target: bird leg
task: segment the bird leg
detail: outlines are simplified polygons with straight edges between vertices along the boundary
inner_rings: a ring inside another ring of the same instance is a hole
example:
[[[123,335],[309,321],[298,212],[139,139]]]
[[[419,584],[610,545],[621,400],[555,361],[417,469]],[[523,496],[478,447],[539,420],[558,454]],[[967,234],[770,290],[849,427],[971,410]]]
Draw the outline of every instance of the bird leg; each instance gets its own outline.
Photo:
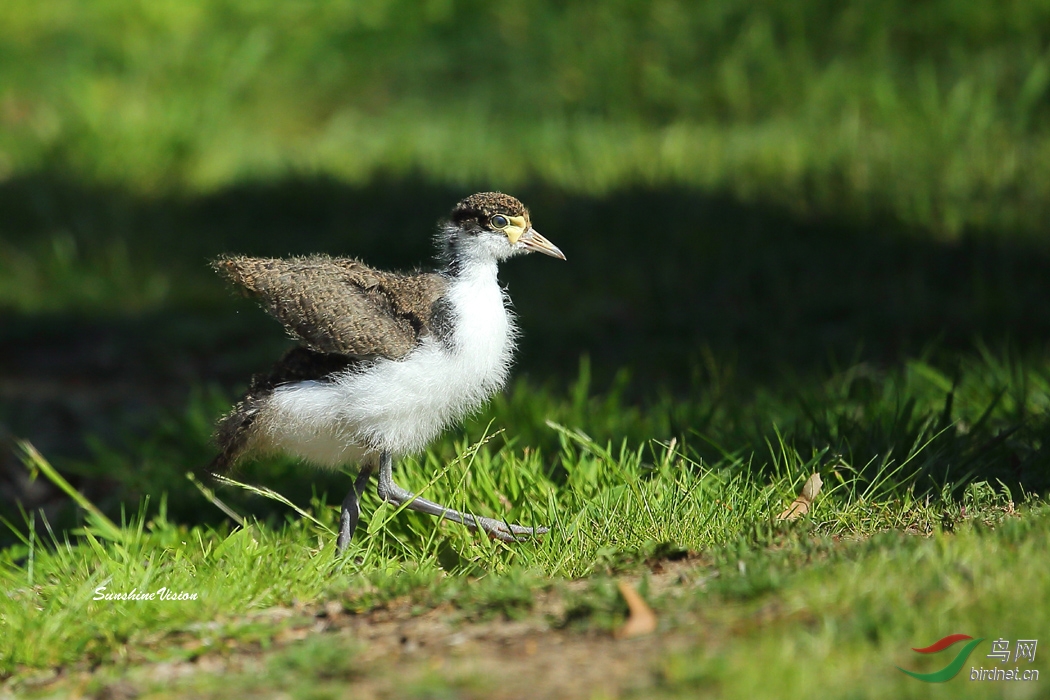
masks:
[[[392,454],[385,450],[380,456],[378,482],[378,493],[381,499],[395,506],[400,506],[407,503],[407,508],[420,512],[448,519],[466,526],[473,531],[483,530],[491,537],[506,542],[518,542],[520,536],[535,535],[548,532],[548,528],[542,527],[531,528],[507,523],[494,519],[463,513],[422,498],[399,486],[392,479]]]
[[[341,554],[348,546],[356,529],[360,515],[359,496],[367,485],[372,473],[371,466],[363,465],[358,476],[349,492],[343,501],[340,520],[340,529],[337,541],[337,552]]]

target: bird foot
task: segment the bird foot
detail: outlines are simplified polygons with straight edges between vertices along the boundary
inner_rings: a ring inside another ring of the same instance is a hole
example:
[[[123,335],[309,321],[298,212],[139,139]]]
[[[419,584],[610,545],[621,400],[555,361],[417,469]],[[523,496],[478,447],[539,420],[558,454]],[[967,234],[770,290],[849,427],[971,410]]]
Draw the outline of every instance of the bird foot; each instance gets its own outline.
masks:
[[[341,555],[349,545],[357,526],[360,517],[359,494],[363,492],[371,475],[371,470],[364,469],[359,475],[342,504],[340,519],[340,528],[336,544],[336,552]]]
[[[524,542],[529,538],[544,534],[550,531],[548,527],[527,527],[515,524],[507,523],[498,520],[476,516],[472,516],[477,523],[477,527],[473,527],[469,521],[463,523],[473,530],[481,529],[492,539],[496,539],[508,543]]]
[[[397,485],[392,479],[392,460],[389,452],[383,452],[380,458],[378,480],[378,495],[386,502],[398,507],[404,506],[411,510],[450,520],[464,525],[473,531],[483,530],[489,537],[508,543],[522,542],[528,538],[548,532],[546,527],[529,527],[506,523],[497,519],[478,516],[452,509],[421,497]]]

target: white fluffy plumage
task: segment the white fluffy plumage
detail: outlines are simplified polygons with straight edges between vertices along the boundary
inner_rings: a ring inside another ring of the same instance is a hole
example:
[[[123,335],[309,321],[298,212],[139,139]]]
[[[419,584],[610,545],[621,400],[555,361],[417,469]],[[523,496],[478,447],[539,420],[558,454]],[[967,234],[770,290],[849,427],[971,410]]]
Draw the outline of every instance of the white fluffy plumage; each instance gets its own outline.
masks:
[[[509,374],[517,333],[507,298],[497,279],[497,260],[476,260],[451,281],[448,300],[453,317],[451,343],[430,336],[402,360],[378,359],[364,368],[349,371],[331,381],[302,381],[277,387],[260,417],[261,429],[256,448],[293,454],[319,467],[334,468],[370,459],[384,449],[396,456],[420,450],[452,423],[474,411],[504,386]]]

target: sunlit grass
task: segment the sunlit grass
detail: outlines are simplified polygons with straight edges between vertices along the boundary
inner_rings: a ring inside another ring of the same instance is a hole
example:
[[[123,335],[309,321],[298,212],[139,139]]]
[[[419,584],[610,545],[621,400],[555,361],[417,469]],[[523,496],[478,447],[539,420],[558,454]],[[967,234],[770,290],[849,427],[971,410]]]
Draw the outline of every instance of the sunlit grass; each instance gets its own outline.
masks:
[[[586,369],[567,393],[518,384],[465,430],[396,465],[399,482],[431,499],[474,513],[552,527],[549,534],[514,546],[491,541],[452,523],[382,504],[372,491],[364,495],[361,528],[343,557],[333,551],[339,503],[350,478],[329,479],[327,497],[302,489],[302,472],[282,463],[257,465],[220,488],[187,480],[181,467],[206,445],[209,417],[223,407],[204,394],[151,444],[100,453],[108,474],[127,480],[129,494],[152,482],[151,495],[135,512],[111,519],[74,492],[88,514],[80,528],[57,532],[36,512],[8,525],[22,539],[2,552],[0,614],[9,633],[0,642],[0,671],[16,685],[47,668],[109,668],[275,644],[289,626],[306,624],[299,612],[260,624],[267,610],[320,609],[327,601],[359,613],[407,599],[423,610],[446,604],[466,619],[529,615],[539,591],[561,591],[573,613],[556,624],[607,631],[625,615],[607,576],[636,575],[674,552],[697,552],[701,587],[653,600],[667,633],[690,635],[699,622],[725,632],[727,644],[713,648],[702,633],[686,651],[666,660],[653,691],[676,696],[716,678],[729,696],[771,693],[741,670],[754,653],[776,682],[804,689],[857,687],[852,673],[865,666],[880,677],[912,646],[982,623],[982,609],[1002,626],[980,634],[1031,634],[1024,625],[1047,613],[1033,598],[1025,615],[1009,607],[1011,575],[1041,596],[1032,562],[1044,560],[1046,518],[1039,469],[1044,465],[1048,391],[1045,365],[984,351],[960,362],[953,378],[920,359],[870,386],[871,368],[853,367],[802,394],[700,399],[632,408],[617,397],[592,393]],[[776,520],[814,471],[825,481],[812,511],[794,524]],[[171,591],[198,595],[197,601],[139,602],[94,600],[100,587],[115,593]],[[798,676],[789,669],[828,656],[841,645],[847,661]],[[713,414],[701,431],[672,434],[669,420]],[[29,464],[67,490],[73,489],[41,455],[28,451]],[[181,524],[170,516],[171,498],[195,511],[194,524]],[[757,629],[742,623],[758,610],[783,610]],[[874,685],[870,692],[919,692],[893,679]],[[562,589],[566,580],[590,580],[586,591]],[[1002,538],[1016,543],[1016,553],[1001,557]],[[153,481],[164,469],[174,472],[169,482]],[[156,483],[171,483],[167,498],[157,491]]]
[[[1045,95],[1050,81],[1045,46],[1046,9],[1034,2],[915,6],[890,2],[780,5],[724,2],[709,7],[672,2],[641,6],[575,3],[434,5],[426,12],[396,1],[301,6],[272,2],[134,3],[112,0],[42,5],[20,0],[0,8],[3,87],[0,106],[0,177],[45,172],[146,193],[213,190],[236,182],[322,174],[359,184],[382,174],[415,174],[458,187],[479,183],[510,189],[538,181],[570,192],[595,194],[637,186],[674,185],[728,193],[747,201],[775,202],[798,212],[865,219],[887,216],[950,237],[970,228],[1035,231],[1046,218],[1050,177]]]
[[[43,328],[73,346],[95,342],[61,332],[67,318],[158,316],[128,333],[159,338],[143,373],[185,362],[168,347],[214,333],[231,368],[266,355],[262,333],[173,324],[168,312],[221,307],[223,327],[239,319],[205,263],[219,252],[393,255],[402,267],[425,261],[426,234],[455,198],[472,189],[522,190],[572,263],[530,278],[507,269],[536,373],[522,377],[478,416],[394,468],[399,484],[459,510],[552,528],[536,539],[509,546],[366,495],[358,533],[343,557],[333,551],[339,504],[353,475],[315,473],[284,459],[251,464],[224,484],[203,477],[213,423],[234,397],[216,386],[194,386],[182,406],[91,439],[78,459],[22,449],[27,468],[58,487],[67,507],[7,514],[0,577],[0,696],[339,697],[353,681],[387,676],[418,697],[485,697],[503,679],[467,677],[405,657],[365,667],[357,640],[317,629],[322,612],[440,614],[455,624],[535,618],[570,639],[608,637],[627,613],[613,579],[632,578],[661,620],[657,639],[679,642],[638,680],[638,697],[942,697],[1002,691],[957,680],[936,688],[905,677],[894,666],[921,667],[910,648],[952,633],[1031,639],[1050,627],[1047,494],[1050,490],[1050,366],[1045,345],[1044,245],[1035,240],[1050,214],[1048,9],[1036,2],[828,3],[462,3],[96,2],[0,3],[0,308],[15,352]],[[157,680],[150,665],[251,657],[257,666]],[[815,472],[825,484],[811,511],[794,523],[776,519]],[[631,369],[596,368],[583,359],[575,382],[545,354],[571,364],[587,345]],[[197,596],[181,601],[96,601],[100,587],[111,593],[170,591]],[[661,592],[648,587],[663,565],[686,556],[679,578]],[[105,483],[105,503],[85,498],[78,484]],[[648,370],[675,382],[645,385]],[[536,610],[546,596],[563,605]]]
[[[692,649],[665,660],[652,693],[687,696],[714,680],[728,697],[772,696],[774,686],[836,694],[858,686],[857,673],[873,679],[867,693],[919,693],[892,670],[893,663],[908,663],[907,648],[959,630],[1024,638],[1048,611],[1034,600],[1021,612],[1014,583],[1036,597],[1045,593],[1046,508],[1035,502],[1016,510],[1008,495],[982,482],[971,485],[959,501],[941,498],[882,503],[852,500],[850,482],[822,496],[812,517],[791,525],[773,519],[798,486],[790,474],[762,483],[727,464],[707,471],[680,462],[671,448],[654,464],[645,467],[630,453],[613,457],[588,441],[566,433],[569,482],[555,486],[507,453],[473,461],[473,488],[458,473],[432,482],[471,490],[459,500],[486,501],[485,481],[508,493],[507,466],[525,486],[523,497],[554,491],[546,506],[529,509],[556,526],[542,541],[509,546],[468,535],[462,527],[379,508],[343,558],[335,557],[331,531],[336,509],[313,504],[320,524],[296,517],[279,526],[249,524],[244,527],[177,526],[159,509],[145,507],[113,533],[90,523],[71,539],[55,534],[4,550],[1,575],[8,594],[0,602],[7,634],[0,646],[3,674],[17,685],[41,669],[59,667],[78,672],[101,665],[98,683],[117,668],[274,645],[271,681],[279,684],[330,683],[332,655],[284,671],[280,659],[297,651],[279,642],[289,629],[309,624],[302,612],[267,616],[270,610],[321,609],[326,601],[360,612],[406,597],[425,609],[445,602],[463,619],[529,615],[535,593],[574,575],[592,578],[590,589],[570,594],[575,624],[607,629],[623,620],[622,606],[606,591],[605,576],[631,574],[681,547],[699,548],[707,562],[698,574],[707,584],[653,600],[665,632],[687,636]],[[253,675],[227,677],[220,686],[207,674],[186,679],[183,691],[241,694],[259,682]],[[163,587],[171,594],[192,594],[193,601],[116,601],[100,599],[106,593],[155,593]],[[913,535],[883,535],[866,544],[835,543],[904,527]],[[342,650],[343,664],[354,658],[353,641],[339,638],[323,643]],[[806,675],[791,672],[795,664],[817,664]],[[766,670],[759,678],[746,672],[753,662]],[[764,617],[757,628],[743,622],[756,613]],[[711,645],[714,629],[723,643]]]

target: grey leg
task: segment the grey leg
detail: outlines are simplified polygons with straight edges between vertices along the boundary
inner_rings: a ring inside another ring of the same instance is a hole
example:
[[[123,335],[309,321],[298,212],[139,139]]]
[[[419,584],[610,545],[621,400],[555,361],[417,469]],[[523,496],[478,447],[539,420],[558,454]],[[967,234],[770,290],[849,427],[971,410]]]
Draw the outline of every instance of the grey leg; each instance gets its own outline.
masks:
[[[360,515],[359,496],[367,485],[372,473],[371,465],[362,465],[361,471],[343,502],[340,520],[340,529],[337,541],[337,552],[341,554],[348,546],[356,529]]]
[[[530,528],[493,519],[459,512],[418,496],[396,484],[392,476],[392,455],[388,452],[383,452],[380,457],[378,481],[378,494],[383,500],[396,506],[406,504],[409,509],[448,519],[465,525],[473,531],[482,530],[492,537],[505,542],[517,542],[521,536],[536,535],[548,532],[548,528],[542,527]]]

